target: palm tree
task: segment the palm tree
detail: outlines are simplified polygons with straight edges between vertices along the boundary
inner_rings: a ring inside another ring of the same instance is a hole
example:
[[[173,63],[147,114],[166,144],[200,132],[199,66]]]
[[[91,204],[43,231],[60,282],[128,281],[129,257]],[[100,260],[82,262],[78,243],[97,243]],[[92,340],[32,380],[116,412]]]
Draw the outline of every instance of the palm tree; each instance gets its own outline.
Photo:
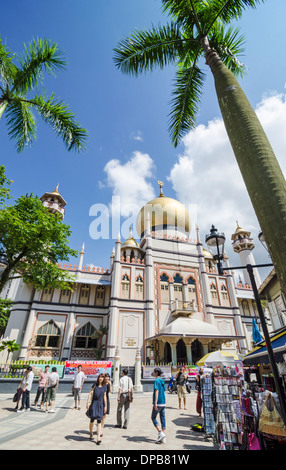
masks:
[[[22,151],[27,145],[31,145],[36,136],[36,121],[32,109],[36,110],[44,121],[50,125],[56,133],[63,141],[67,149],[79,151],[83,149],[87,133],[76,121],[74,115],[63,101],[56,99],[53,93],[48,97],[44,91],[39,92],[43,79],[43,73],[52,74],[65,68],[65,61],[57,44],[45,39],[32,40],[28,46],[24,46],[25,51],[21,57],[10,53],[0,37],[0,120],[5,112],[9,137],[16,142],[17,152]],[[29,95],[35,88],[37,92],[33,96]]]
[[[239,19],[247,7],[254,8],[264,0],[162,0],[163,10],[171,16],[172,21],[165,26],[153,27],[146,31],[137,31],[121,41],[115,51],[115,64],[122,72],[137,75],[146,71],[152,71],[157,65],[161,68],[168,64],[177,64],[177,73],[173,95],[169,131],[173,142],[176,147],[182,136],[196,126],[196,116],[205,77],[199,62],[204,59],[213,75],[217,97],[226,129],[238,164],[277,272],[283,293],[286,299],[286,186],[285,179],[270,144],[258,119],[236,78],[243,75],[245,68],[237,58],[241,52],[244,38],[239,35],[239,30],[228,25],[234,20]]]
[[[2,341],[2,343],[0,347],[0,351],[2,351],[7,350],[8,352],[7,358],[6,362],[8,362],[9,357],[10,353],[12,353],[19,350],[20,349],[20,345],[15,342],[15,340],[8,340],[6,341]]]

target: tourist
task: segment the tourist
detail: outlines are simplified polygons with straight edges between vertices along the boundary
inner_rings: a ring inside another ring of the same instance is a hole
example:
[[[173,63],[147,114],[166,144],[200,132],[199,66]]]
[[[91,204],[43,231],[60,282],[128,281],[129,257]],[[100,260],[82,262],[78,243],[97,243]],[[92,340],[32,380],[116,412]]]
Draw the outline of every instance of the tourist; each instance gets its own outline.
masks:
[[[97,420],[97,440],[96,444],[99,445],[101,444],[102,430],[102,421],[104,413],[106,413],[107,406],[106,391],[106,387],[104,384],[104,374],[100,374],[97,379],[97,382],[94,384],[88,397],[88,400],[86,405],[87,411],[87,415],[90,419],[89,429],[90,433],[90,440],[93,440],[93,433],[94,421]]]
[[[52,370],[51,374],[48,376],[47,391],[45,399],[46,409],[45,411],[51,413],[55,413],[54,406],[55,401],[56,397],[56,393],[58,389],[59,383],[59,375],[58,375],[56,367],[53,367]],[[50,402],[50,410],[48,410],[48,406]]]
[[[165,387],[165,383],[161,376],[163,371],[158,367],[154,368],[153,376],[155,377],[153,395],[153,406],[151,418],[154,425],[158,432],[158,436],[156,442],[157,443],[166,443],[165,431],[166,429],[165,409],[166,403],[165,392],[166,388]],[[161,429],[157,420],[157,419],[158,413],[160,417]]]
[[[133,384],[132,380],[128,375],[128,369],[123,369],[122,376],[120,380],[118,394],[117,420],[117,425],[114,426],[117,428],[122,428],[122,411],[124,407],[124,422],[123,429],[127,429],[129,421],[130,404],[133,400]]]
[[[49,372],[49,367],[48,364],[45,368],[44,372],[42,371],[39,376],[38,387],[35,399],[33,406],[36,407],[40,396],[42,396],[41,400],[40,409],[42,409],[44,404],[46,391],[47,387]]]
[[[177,389],[179,404],[179,409],[181,409],[181,402],[183,397],[184,407],[185,411],[187,409],[186,404],[186,395],[187,397],[186,383],[188,379],[188,375],[187,374],[183,372],[183,368],[181,366],[176,376]]]
[[[203,373],[203,369],[201,368],[199,369],[199,373],[196,377],[196,385],[195,387],[197,391],[196,408],[196,410],[199,416],[201,416],[202,411],[202,407],[201,388],[201,380]]]
[[[23,378],[19,386],[23,391],[22,396],[22,404],[21,408],[17,411],[17,413],[21,413],[26,411],[30,411],[30,393],[32,386],[34,377],[34,373],[32,371],[32,367],[28,366],[26,370]]]
[[[106,415],[109,414],[110,410],[110,401],[109,394],[112,393],[112,388],[110,376],[107,372],[104,377],[104,384],[106,387],[107,408],[103,417],[102,424],[102,434],[103,432],[104,425],[105,423]]]
[[[75,374],[72,388],[74,396],[74,409],[76,409],[80,410],[80,406],[81,392],[84,382],[85,378],[85,374],[82,370],[82,365],[78,365],[78,370]]]

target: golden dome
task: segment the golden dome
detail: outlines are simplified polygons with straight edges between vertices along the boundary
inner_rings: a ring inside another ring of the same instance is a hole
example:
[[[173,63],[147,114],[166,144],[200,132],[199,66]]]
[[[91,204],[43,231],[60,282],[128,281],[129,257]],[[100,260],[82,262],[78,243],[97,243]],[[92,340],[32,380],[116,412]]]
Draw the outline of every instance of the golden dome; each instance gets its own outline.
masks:
[[[132,232],[133,228],[131,224],[130,229],[130,236],[126,240],[121,246],[121,248],[127,247],[131,247],[140,248],[139,244],[138,244],[134,238],[133,239]]]
[[[138,235],[142,236],[147,227],[147,217],[150,216],[150,229],[153,230],[157,227],[161,229],[170,228],[182,229],[186,235],[190,233],[190,219],[189,214],[185,206],[177,200],[167,197],[163,194],[162,189],[163,184],[159,181],[158,183],[160,187],[160,195],[143,206],[137,217],[136,227]]]
[[[210,252],[203,248],[203,252],[204,258],[212,259],[213,261],[213,256]]]

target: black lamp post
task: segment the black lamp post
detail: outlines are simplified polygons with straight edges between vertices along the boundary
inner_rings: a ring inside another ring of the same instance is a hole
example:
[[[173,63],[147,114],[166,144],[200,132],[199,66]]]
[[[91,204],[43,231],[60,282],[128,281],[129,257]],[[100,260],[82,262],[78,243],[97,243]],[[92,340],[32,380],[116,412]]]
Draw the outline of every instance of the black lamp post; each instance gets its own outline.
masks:
[[[264,236],[262,231],[260,231],[258,235],[258,238],[262,245],[268,253],[268,256],[270,256],[267,244],[266,243]]]
[[[217,261],[218,265],[218,273],[223,276],[223,271],[222,262],[224,258],[224,251],[225,237],[224,233],[218,233],[217,229],[216,229],[213,224],[209,235],[207,235],[205,240],[207,245],[212,248],[216,247],[217,251],[217,254],[216,254],[212,257]]]
[[[223,268],[220,262],[218,266],[218,271],[221,276],[223,271],[230,270],[241,269],[243,268],[247,269],[250,279],[252,287],[255,300],[257,307],[262,328],[264,336],[268,355],[273,375],[275,386],[279,400],[280,404],[282,418],[286,426],[286,408],[285,397],[283,389],[280,381],[278,369],[275,360],[272,345],[268,331],[267,326],[256,283],[253,271],[253,268],[266,267],[274,266],[272,264],[268,264],[254,265],[248,264],[244,267],[243,266],[235,267],[231,267]],[[223,258],[219,250],[219,240],[225,239],[224,234],[218,234],[216,229],[212,225],[211,234],[206,237],[206,243],[210,246],[217,246],[217,250],[218,254],[214,256],[215,259],[222,260]],[[211,245],[207,242],[211,238]],[[218,239],[218,243],[213,242]]]
[[[0,277],[8,265],[7,256],[5,250],[4,252],[0,252]]]

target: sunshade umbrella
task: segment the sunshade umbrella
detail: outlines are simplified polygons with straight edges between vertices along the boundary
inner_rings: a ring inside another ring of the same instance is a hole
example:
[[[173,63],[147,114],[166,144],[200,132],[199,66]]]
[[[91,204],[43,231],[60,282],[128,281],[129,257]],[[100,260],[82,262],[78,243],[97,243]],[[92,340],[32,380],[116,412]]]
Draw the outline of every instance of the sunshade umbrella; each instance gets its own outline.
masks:
[[[237,353],[226,351],[218,350],[207,354],[200,359],[200,360],[195,364],[199,366],[208,365],[212,363],[212,362],[233,363],[238,360],[242,360],[242,356],[237,354]]]

